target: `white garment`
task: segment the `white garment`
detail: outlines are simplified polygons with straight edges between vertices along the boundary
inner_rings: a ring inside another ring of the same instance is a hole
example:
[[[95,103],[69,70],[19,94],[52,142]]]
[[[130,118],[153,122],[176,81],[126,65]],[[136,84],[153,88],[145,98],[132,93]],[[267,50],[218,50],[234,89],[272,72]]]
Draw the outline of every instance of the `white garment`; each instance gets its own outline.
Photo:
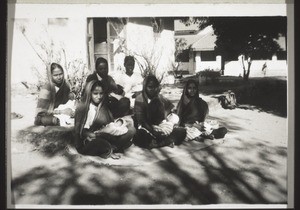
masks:
[[[60,121],[60,126],[70,126],[74,125],[74,119],[69,116],[70,115],[62,114],[55,114],[54,116],[58,118]],[[54,111],[63,110],[69,108],[73,110],[74,112],[75,110],[75,100],[70,100],[65,104],[61,104],[55,109],[54,110]]]
[[[96,72],[96,75],[99,81],[102,81],[102,79]]]
[[[54,110],[63,110],[69,108],[73,110],[74,112],[75,110],[75,106],[76,108],[75,104],[75,100],[68,100],[67,103],[63,104],[61,104]]]
[[[174,114],[175,113],[170,113],[166,118],[166,119],[162,121],[159,125],[153,125],[153,129],[158,132],[160,132],[167,136],[170,135],[173,130],[174,125],[178,123],[179,122],[179,118],[178,115]]]
[[[130,76],[128,76],[125,72],[121,71],[119,71],[115,76],[114,78],[117,84],[121,85],[124,89],[125,95],[125,97],[130,98],[134,92],[141,91],[142,91],[142,87],[143,79],[141,75],[137,73],[134,73]]]
[[[126,121],[121,118],[120,118],[116,120],[115,121],[108,124],[104,127],[94,132],[95,133],[106,133],[110,134],[114,136],[119,136],[124,134],[128,132],[128,128],[125,126],[127,126]]]
[[[54,86],[55,88],[56,94],[58,92],[59,88],[60,87]]]
[[[91,103],[90,102],[89,110],[87,115],[87,119],[85,124],[84,127],[85,128],[89,129],[91,126],[94,120],[96,114],[97,106],[96,106]]]

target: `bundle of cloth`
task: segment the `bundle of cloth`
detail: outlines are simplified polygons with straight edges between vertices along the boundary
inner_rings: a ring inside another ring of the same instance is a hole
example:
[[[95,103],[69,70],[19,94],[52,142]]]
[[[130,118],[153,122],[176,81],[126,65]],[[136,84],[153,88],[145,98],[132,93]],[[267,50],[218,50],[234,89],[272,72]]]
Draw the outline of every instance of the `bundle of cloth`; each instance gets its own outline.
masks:
[[[55,114],[54,116],[58,118],[60,123],[60,126],[64,126],[68,127],[69,126],[74,126],[74,118],[71,118],[71,116],[64,114]],[[56,109],[55,107],[54,111],[61,111],[70,108],[74,113],[76,108],[75,100],[70,100],[65,104],[60,104]]]
[[[125,120],[121,118],[119,118],[112,122],[111,122],[100,129],[93,132],[96,134],[96,135],[101,133],[105,133],[110,134],[114,136],[119,136],[124,134],[128,132],[127,124]]]
[[[213,130],[215,130],[219,128],[219,124],[218,121],[214,120],[207,120],[203,122],[200,122],[196,121],[195,123],[190,126],[186,126],[187,134],[185,141],[190,141],[195,139],[198,137],[209,137],[213,132]]]
[[[179,119],[178,115],[174,113],[170,113],[161,123],[157,125],[153,125],[153,129],[158,132],[161,132],[162,134],[167,136],[168,135],[172,133],[175,124],[178,124],[179,120]]]

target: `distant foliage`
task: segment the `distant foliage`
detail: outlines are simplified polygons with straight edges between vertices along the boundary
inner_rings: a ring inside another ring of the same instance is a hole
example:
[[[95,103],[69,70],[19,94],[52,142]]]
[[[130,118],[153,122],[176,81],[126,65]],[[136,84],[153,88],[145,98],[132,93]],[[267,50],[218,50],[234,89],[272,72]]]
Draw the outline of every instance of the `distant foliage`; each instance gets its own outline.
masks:
[[[237,60],[239,56],[243,56],[241,60],[242,66],[244,72],[243,75],[245,80],[248,80],[250,72],[251,63],[253,59],[270,59],[271,56],[278,53],[283,52],[276,40],[281,36],[286,37],[287,27],[287,18],[278,16],[274,17],[207,17],[185,18],[181,18],[183,23],[187,25],[194,23],[198,24],[198,28],[201,30],[211,24],[217,37],[215,52],[221,55],[224,61]]]
[[[71,91],[75,94],[75,99],[78,100],[81,98],[81,94],[85,84],[84,83],[88,74],[88,69],[86,64],[80,59],[77,59],[73,60],[68,63],[67,72],[66,78],[71,87]]]
[[[220,71],[216,71],[212,69],[206,69],[197,73],[197,76],[200,77],[204,78],[205,82],[205,84],[208,84],[210,80],[213,83],[215,83],[219,81],[219,77],[221,76],[221,72]]]

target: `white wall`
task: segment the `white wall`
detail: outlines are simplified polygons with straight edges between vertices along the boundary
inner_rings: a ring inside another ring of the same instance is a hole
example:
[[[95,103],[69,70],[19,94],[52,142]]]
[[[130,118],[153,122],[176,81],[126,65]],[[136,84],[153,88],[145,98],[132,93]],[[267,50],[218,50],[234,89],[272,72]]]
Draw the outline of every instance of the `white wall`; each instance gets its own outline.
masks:
[[[57,62],[62,65],[65,70],[65,60],[69,62],[76,59],[82,60],[82,62],[87,63],[86,23],[85,18],[71,18],[61,21],[65,24],[60,25],[56,23],[50,24],[48,22],[48,18],[31,18],[27,19],[22,19],[8,20],[14,27],[11,54],[11,84],[23,81],[30,83],[36,83],[38,80],[37,74],[46,75],[46,66],[40,58],[53,62]],[[52,48],[54,53],[51,59],[47,54],[46,51]],[[20,26],[25,29],[25,37],[21,31]],[[65,50],[66,60],[62,50],[63,48]],[[43,49],[44,45],[45,49]]]
[[[287,64],[286,60],[274,60],[276,61],[268,60],[253,60],[251,65],[249,78],[250,77],[254,77],[275,76],[287,76]],[[232,61],[228,62],[225,62],[224,73],[224,75],[229,76],[243,76],[243,69],[240,61]],[[267,66],[266,73],[264,76],[264,72],[261,70],[265,62]]]
[[[221,68],[221,63],[218,59],[217,61],[200,61],[200,65],[199,63],[198,68],[197,70],[194,66],[196,66],[196,62],[193,62],[193,68],[191,68],[191,66],[189,62],[181,62],[180,67],[179,65],[179,70],[188,70],[190,74],[193,74],[206,69],[220,70]]]
[[[199,69],[196,69],[196,73],[200,71],[206,70],[207,69],[220,70],[220,64],[216,61],[202,61],[199,66]]]
[[[268,60],[253,60],[252,63],[250,71],[250,77],[254,77],[275,76],[287,76],[287,64],[286,60],[274,60],[276,61]],[[243,70],[240,61],[231,61],[229,62],[225,62],[225,66],[224,75],[227,76],[243,76]],[[208,68],[217,69],[218,64],[216,63],[218,62],[210,61],[204,61],[206,62],[201,61],[202,69]],[[190,74],[192,71],[189,67],[189,62],[181,62],[180,67],[179,65],[179,70],[189,70]],[[267,66],[266,72],[265,75],[262,69],[262,68],[265,62]]]
[[[149,26],[136,24],[132,23],[128,23],[126,27],[127,27],[127,31],[126,35],[127,41],[127,47],[130,54],[134,55],[136,59],[143,63],[144,61],[142,57],[146,57],[152,59],[152,63],[158,64],[157,69],[160,74],[164,72],[168,71],[172,69],[172,64],[175,60],[174,55],[175,50],[174,31],[164,29],[159,35],[155,37],[153,32],[153,28]]]

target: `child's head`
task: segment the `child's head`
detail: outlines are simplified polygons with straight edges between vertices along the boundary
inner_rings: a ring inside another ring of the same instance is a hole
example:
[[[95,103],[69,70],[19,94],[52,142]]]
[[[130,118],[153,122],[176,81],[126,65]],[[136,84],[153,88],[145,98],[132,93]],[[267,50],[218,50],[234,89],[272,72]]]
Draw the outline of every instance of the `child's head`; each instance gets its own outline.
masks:
[[[63,83],[64,79],[64,74],[62,66],[56,63],[52,63],[50,67],[51,75],[52,82],[57,86],[59,86]]]
[[[126,70],[126,74],[129,76],[131,76],[133,73],[134,68],[135,64],[135,61],[133,56],[126,56],[124,60],[124,66]]]
[[[164,104],[159,98],[155,98],[150,102],[148,106],[149,120],[151,124],[157,125],[161,123],[165,118],[165,108]]]
[[[178,124],[179,123],[179,119],[178,115],[177,115],[173,113],[169,114],[166,118],[166,119],[168,122],[172,122],[174,124]]]
[[[91,101],[94,105],[98,105],[102,100],[104,96],[104,93],[103,86],[101,82],[102,81],[94,81],[94,83],[91,88]]]
[[[98,57],[100,58],[97,58],[95,66],[97,74],[102,78],[103,78],[107,77],[108,73],[108,64],[107,60],[102,57]]]

